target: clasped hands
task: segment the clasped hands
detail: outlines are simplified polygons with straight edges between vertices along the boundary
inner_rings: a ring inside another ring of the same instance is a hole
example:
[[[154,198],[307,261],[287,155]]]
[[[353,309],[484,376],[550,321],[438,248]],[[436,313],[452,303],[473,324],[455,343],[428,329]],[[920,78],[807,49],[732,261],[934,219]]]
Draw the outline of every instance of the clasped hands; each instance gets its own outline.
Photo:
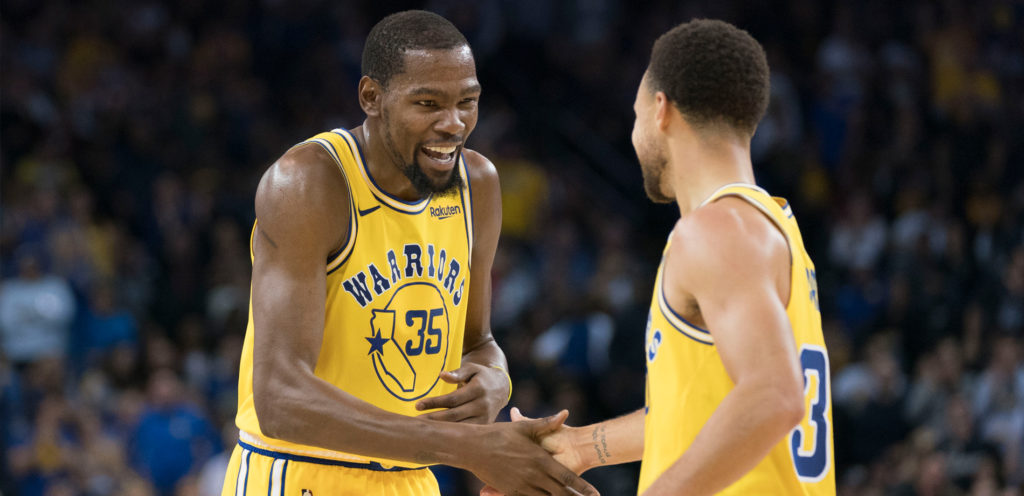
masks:
[[[487,485],[481,492],[481,496],[512,496],[577,495],[598,496],[598,491],[577,475],[586,469],[570,443],[570,434],[574,428],[563,425],[569,413],[564,410],[555,415],[541,419],[531,419],[524,416],[514,407],[511,412],[512,422],[491,423],[507,402],[510,384],[503,370],[469,362],[455,370],[442,372],[440,378],[448,383],[458,384],[458,388],[452,393],[422,400],[415,405],[418,411],[439,409],[420,416],[432,420],[481,424],[479,433],[464,448],[464,463],[459,463],[460,467],[471,471]]]

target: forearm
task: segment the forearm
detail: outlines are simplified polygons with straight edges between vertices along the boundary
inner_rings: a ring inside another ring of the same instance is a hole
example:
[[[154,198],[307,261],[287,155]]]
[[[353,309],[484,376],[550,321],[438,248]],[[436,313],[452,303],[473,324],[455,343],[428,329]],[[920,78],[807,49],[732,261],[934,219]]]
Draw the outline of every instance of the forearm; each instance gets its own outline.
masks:
[[[479,434],[475,425],[460,425],[391,413],[364,401],[320,379],[308,371],[292,373],[286,380],[278,383],[269,412],[260,412],[260,422],[265,434],[287,441],[370,457],[385,458],[423,464],[440,463],[462,467],[466,449],[471,449],[472,437]],[[273,425],[271,432],[267,432],[266,423]],[[273,420],[264,423],[264,417]]]
[[[575,428],[573,446],[587,470],[594,467],[626,463],[640,460],[642,456],[644,447],[644,410],[640,409],[624,416],[583,427]]]
[[[643,495],[647,496],[668,495],[703,495],[717,493],[733,483],[756,466],[768,453],[793,427],[799,417],[784,406],[788,403],[771,389],[751,384],[746,386],[738,385],[729,393],[712,415],[684,454],[667,470],[656,481]]]

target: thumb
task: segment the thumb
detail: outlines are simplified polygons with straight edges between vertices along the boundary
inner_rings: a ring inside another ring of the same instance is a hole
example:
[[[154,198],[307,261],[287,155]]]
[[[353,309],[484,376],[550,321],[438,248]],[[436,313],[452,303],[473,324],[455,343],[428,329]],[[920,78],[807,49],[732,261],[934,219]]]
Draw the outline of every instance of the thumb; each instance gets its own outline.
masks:
[[[535,420],[535,419],[526,416],[522,414],[520,410],[516,407],[512,407],[510,410],[510,418],[512,422],[528,421]]]
[[[558,429],[565,421],[568,415],[568,410],[563,409],[559,413],[539,420],[533,421],[533,432],[535,437],[540,437],[550,433]]]
[[[456,384],[468,382],[476,372],[468,367],[468,364],[464,364],[457,369],[450,371],[443,371],[440,375],[441,379],[448,383]]]

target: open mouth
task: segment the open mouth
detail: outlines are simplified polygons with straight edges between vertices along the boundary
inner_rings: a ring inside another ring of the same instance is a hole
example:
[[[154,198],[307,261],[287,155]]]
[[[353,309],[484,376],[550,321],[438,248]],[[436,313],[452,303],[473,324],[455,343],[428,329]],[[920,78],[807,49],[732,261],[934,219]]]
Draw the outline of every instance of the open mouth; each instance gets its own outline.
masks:
[[[454,165],[458,145],[448,145],[446,146],[424,146],[420,149],[423,154],[443,168],[447,169]]]

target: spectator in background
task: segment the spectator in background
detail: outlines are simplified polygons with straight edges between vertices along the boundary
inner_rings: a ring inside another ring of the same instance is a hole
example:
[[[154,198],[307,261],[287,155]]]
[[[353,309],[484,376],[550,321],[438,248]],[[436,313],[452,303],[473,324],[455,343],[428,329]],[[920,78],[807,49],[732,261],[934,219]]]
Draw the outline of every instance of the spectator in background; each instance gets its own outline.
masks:
[[[148,399],[145,409],[134,431],[132,442],[131,456],[132,464],[152,482],[161,495],[171,495],[183,477],[201,468],[204,462],[220,450],[220,436],[198,407],[185,402],[183,386],[175,373],[168,369],[157,369],[151,376],[147,393]]]
[[[114,348],[120,346],[135,347],[138,343],[137,328],[134,316],[117,303],[115,289],[112,281],[104,281],[97,284],[92,290],[90,297],[90,305],[82,311],[83,315],[80,320],[79,336],[85,361],[89,365],[96,364]]]
[[[44,272],[40,247],[36,245],[25,245],[20,248],[15,258],[18,271],[17,277],[5,280],[0,293],[0,338],[5,356],[19,368],[42,359],[61,359],[67,350],[71,324],[75,310],[74,296],[68,283],[59,277]]]

